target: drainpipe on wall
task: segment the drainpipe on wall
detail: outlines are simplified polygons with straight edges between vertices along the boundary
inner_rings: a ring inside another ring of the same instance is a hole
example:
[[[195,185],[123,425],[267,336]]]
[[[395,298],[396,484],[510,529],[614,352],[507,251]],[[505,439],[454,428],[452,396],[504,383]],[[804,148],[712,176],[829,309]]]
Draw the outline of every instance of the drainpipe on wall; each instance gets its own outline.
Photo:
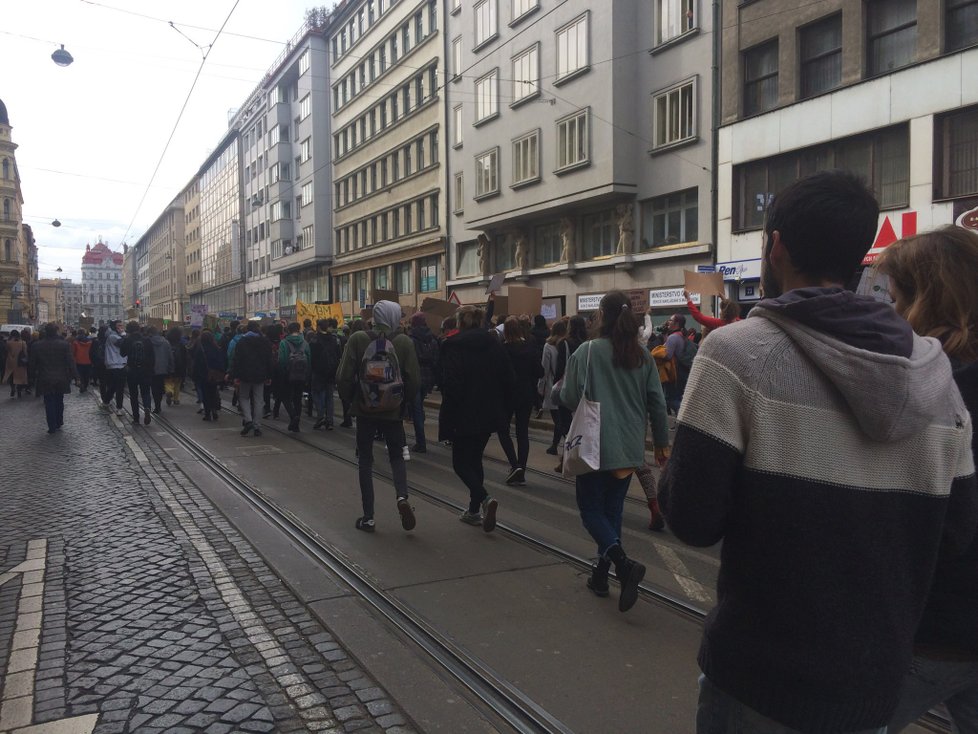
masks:
[[[719,156],[718,147],[718,135],[720,119],[720,97],[721,86],[720,61],[722,50],[722,21],[721,0],[713,0],[713,54],[711,91],[712,101],[712,108],[711,113],[712,123],[711,208],[711,248],[715,263],[717,261],[718,231],[718,160]]]
[[[444,80],[442,84],[443,96],[443,128],[442,132],[443,148],[442,165],[444,169],[443,179],[444,183],[445,200],[440,212],[445,218],[444,268],[445,298],[448,294],[447,282],[450,278],[452,230],[454,216],[452,212],[450,198],[454,193],[450,172],[449,162],[452,150],[449,140],[454,131],[449,129],[450,113],[448,96],[449,84],[449,72],[446,65],[442,70]],[[451,58],[450,41],[447,26],[449,17],[444,4],[440,4],[444,29],[443,36],[443,59]]]

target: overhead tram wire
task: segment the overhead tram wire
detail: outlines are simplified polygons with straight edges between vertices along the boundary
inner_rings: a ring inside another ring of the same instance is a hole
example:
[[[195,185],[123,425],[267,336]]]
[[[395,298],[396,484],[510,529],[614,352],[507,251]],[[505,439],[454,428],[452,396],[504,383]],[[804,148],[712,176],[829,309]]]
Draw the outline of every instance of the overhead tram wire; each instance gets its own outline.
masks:
[[[206,52],[202,52],[202,59],[192,84],[188,92],[163,150],[131,220],[122,238],[124,243],[153,184],[186,109],[211,50],[216,43],[240,2],[240,0],[236,0],[213,40],[208,46]],[[89,0],[81,0],[85,3]]]

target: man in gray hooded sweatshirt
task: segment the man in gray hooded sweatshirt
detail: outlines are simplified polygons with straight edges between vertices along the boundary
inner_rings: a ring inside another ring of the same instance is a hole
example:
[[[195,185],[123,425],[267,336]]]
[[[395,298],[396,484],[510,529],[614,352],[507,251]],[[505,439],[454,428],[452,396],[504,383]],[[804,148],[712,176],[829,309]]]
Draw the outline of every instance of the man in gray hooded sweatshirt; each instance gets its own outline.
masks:
[[[355,332],[350,338],[342,355],[336,378],[338,391],[342,399],[351,404],[351,413],[358,419],[356,427],[360,485],[364,515],[356,521],[356,527],[367,532],[374,531],[373,448],[374,437],[378,432],[383,435],[389,455],[399,514],[404,530],[412,530],[415,525],[415,517],[408,498],[406,470],[403,450],[406,445],[403,421],[407,407],[406,399],[384,411],[368,408],[362,388],[361,370],[364,358],[370,348],[377,352],[388,344],[392,345],[403,387],[402,396],[413,396],[419,389],[419,367],[413,340],[400,329],[402,314],[401,305],[388,301],[379,301],[373,308],[373,330]]]
[[[173,372],[174,364],[174,357],[170,343],[160,334],[156,327],[150,326],[146,333],[153,350],[154,360],[153,374],[151,384],[151,391],[154,407],[152,413],[161,414],[161,405],[164,392],[164,383],[168,375]]]
[[[972,424],[939,341],[921,337],[887,304],[845,289],[873,242],[878,224],[877,202],[861,182],[848,173],[825,172],[800,180],[778,193],[767,214],[762,253],[762,285],[765,297],[746,318],[708,335],[695,358],[679,414],[677,432],[660,491],[660,502],[671,530],[682,541],[703,547],[723,540],[716,606],[707,618],[698,660],[701,671],[697,734],[722,734],[729,731],[802,732],[883,732],[895,708],[939,553],[959,554],[968,547],[978,516],[975,473],[970,447]]]

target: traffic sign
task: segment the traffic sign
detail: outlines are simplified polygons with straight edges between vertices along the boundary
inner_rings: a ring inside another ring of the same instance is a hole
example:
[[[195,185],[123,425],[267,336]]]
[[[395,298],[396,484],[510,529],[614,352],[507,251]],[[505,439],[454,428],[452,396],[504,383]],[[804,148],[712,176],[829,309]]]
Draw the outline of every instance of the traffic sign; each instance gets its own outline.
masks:
[[[460,299],[455,291],[452,291],[448,297],[448,301],[460,306],[462,305]]]

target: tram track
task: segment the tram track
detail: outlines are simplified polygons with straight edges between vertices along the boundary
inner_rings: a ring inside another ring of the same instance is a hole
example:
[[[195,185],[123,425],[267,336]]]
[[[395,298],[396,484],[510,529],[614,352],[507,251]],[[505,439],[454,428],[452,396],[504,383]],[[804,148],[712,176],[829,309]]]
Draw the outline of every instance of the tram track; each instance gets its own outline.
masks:
[[[249,505],[336,577],[391,625],[428,655],[439,667],[471,693],[492,712],[521,734],[571,734],[572,730],[478,659],[440,633],[406,605],[384,591],[352,561],[332,547],[289,512],[268,499],[258,488],[246,482],[217,458],[164,417],[157,415],[154,420],[182,448],[214,474]]]
[[[324,542],[301,522],[266,498],[260,490],[246,483],[220,461],[170,423],[156,417],[172,436],[256,509],[337,576],[399,630],[418,645],[442,667],[495,713],[520,732],[571,732],[568,728],[476,659],[443,637],[420,617],[382,591],[351,562]],[[501,521],[496,531],[585,571],[591,568],[590,560]],[[703,624],[707,611],[665,591],[642,583],[639,588],[640,596]],[[355,459],[305,438],[304,434],[290,432],[266,422],[262,426],[334,460],[354,467],[358,465]],[[939,710],[931,710],[917,722],[918,726],[938,734],[951,734],[950,720]],[[436,505],[459,512],[465,509],[462,505],[427,489],[408,482],[410,492]],[[547,478],[567,481],[543,471],[527,468],[533,473]],[[239,418],[238,411],[222,405],[222,413]],[[391,476],[375,469],[374,476],[391,482]],[[507,463],[494,457],[484,457],[500,464]]]

